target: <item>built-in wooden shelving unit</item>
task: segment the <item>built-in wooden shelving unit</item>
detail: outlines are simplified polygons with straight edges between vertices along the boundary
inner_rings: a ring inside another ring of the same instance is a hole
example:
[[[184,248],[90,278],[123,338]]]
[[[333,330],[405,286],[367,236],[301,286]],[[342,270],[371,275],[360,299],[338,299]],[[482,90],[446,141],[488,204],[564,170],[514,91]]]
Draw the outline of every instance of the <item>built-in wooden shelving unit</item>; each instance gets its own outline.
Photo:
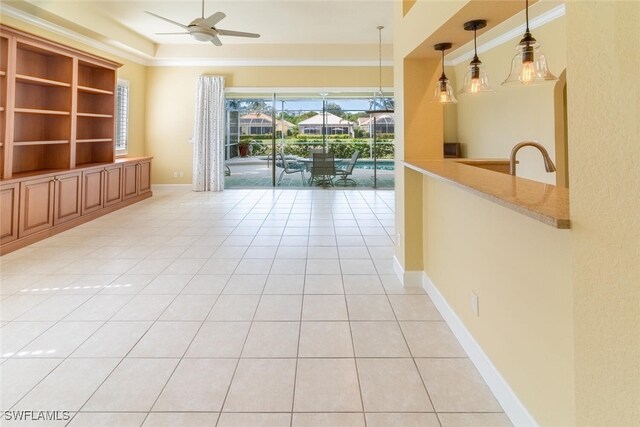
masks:
[[[0,205],[0,254],[4,254],[151,196],[151,158],[131,158],[115,160],[115,110],[116,72],[118,64],[0,24]]]
[[[110,163],[115,160],[114,134],[115,130],[114,114],[115,104],[116,71],[119,64],[59,45],[11,28],[0,26],[0,79],[1,83],[0,110],[2,127],[0,135],[0,179],[10,179],[16,174],[37,174],[53,170],[77,168],[87,164]]]

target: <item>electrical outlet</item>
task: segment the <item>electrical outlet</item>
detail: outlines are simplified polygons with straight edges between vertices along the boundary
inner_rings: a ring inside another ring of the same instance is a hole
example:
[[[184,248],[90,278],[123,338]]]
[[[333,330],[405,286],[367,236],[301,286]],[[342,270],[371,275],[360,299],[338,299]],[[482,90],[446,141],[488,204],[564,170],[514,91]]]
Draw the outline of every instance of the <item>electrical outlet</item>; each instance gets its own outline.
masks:
[[[184,177],[184,174],[181,170],[179,173],[179,177],[181,178]]]
[[[479,298],[477,294],[473,291],[471,293],[470,304],[472,312],[478,317],[479,315]]]
[[[178,177],[178,172],[176,171],[173,172],[173,177],[176,178]]]

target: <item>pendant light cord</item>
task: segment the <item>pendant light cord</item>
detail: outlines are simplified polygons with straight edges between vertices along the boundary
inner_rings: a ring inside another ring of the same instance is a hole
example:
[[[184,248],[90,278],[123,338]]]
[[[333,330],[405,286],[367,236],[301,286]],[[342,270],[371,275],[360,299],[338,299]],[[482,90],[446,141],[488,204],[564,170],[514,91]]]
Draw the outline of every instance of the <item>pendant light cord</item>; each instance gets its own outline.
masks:
[[[526,18],[526,31],[527,33],[530,32],[529,27],[529,21],[528,4],[528,0],[525,0],[526,4],[526,10],[525,8]]]
[[[382,42],[381,37],[381,32],[384,27],[382,26],[378,26],[379,36],[379,44],[378,48],[379,60],[379,89],[381,98],[383,97],[382,84],[382,57],[381,46]]]
[[[202,0],[201,12],[202,18],[203,20],[204,18],[204,0]]]

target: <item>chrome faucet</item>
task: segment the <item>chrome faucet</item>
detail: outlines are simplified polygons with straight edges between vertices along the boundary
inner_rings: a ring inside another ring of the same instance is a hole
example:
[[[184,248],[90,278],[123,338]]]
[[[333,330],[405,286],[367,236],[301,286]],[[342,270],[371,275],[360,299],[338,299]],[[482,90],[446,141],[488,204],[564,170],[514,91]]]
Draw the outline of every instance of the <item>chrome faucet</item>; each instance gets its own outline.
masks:
[[[522,148],[526,146],[531,146],[537,148],[541,153],[543,157],[546,172],[555,172],[556,168],[547,151],[542,145],[536,142],[530,141],[523,141],[514,146],[511,152],[510,159],[510,175],[516,176],[516,156],[518,151]]]

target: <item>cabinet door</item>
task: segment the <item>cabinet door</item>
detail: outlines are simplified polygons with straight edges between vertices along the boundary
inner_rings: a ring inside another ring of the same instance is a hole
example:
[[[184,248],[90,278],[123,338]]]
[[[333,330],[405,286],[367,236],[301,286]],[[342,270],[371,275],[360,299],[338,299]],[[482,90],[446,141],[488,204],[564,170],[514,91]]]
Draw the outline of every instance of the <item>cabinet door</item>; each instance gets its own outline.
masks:
[[[72,173],[56,176],[55,181],[55,210],[54,225],[60,224],[79,217],[81,214],[81,204],[82,187],[81,172]]]
[[[104,206],[106,207],[123,200],[122,188],[123,189],[122,183],[123,169],[119,164],[118,166],[104,168],[105,174]]]
[[[19,226],[19,237],[24,237],[47,229],[53,226],[54,218],[54,179],[50,177],[21,182],[20,187]]]
[[[138,192],[138,181],[137,176],[138,168],[136,163],[128,163],[123,166],[124,173],[123,196],[124,201],[129,198],[137,196]]]
[[[143,161],[139,163],[139,194],[142,194],[151,191],[151,161]]]
[[[0,236],[0,243],[3,244],[17,239],[18,235],[18,198],[19,186],[18,182],[13,184],[3,185],[0,188],[0,226],[1,231]]]
[[[99,210],[103,208],[104,192],[103,180],[104,174],[104,169],[93,169],[95,170],[84,171],[82,174],[82,215]]]

